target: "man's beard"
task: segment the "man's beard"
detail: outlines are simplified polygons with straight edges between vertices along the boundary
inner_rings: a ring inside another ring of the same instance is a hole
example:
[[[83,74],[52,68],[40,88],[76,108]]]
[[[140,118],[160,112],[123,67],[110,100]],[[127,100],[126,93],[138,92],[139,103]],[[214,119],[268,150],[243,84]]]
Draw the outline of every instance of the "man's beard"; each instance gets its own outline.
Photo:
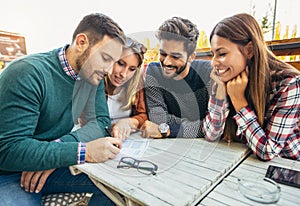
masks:
[[[83,54],[79,56],[76,60],[76,67],[79,72],[80,72],[80,71],[85,63],[86,63],[88,58],[90,54],[90,50],[92,49],[88,48],[87,47],[87,51],[86,49]]]
[[[167,65],[166,65],[162,62],[161,61],[162,68],[174,68],[176,70],[174,74],[170,77],[168,78],[174,78],[179,75],[186,69],[187,65],[188,62],[186,60],[186,62],[182,67],[178,68],[177,66]]]
[[[184,71],[187,65],[187,60],[186,62],[183,66],[178,69],[176,69],[176,74],[179,75]]]

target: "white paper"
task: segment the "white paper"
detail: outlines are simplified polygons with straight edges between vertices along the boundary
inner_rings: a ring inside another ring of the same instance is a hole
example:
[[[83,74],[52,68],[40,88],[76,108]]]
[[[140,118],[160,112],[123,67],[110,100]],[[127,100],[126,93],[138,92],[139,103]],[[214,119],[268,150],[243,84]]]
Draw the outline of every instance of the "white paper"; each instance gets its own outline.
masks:
[[[145,139],[125,139],[127,140],[123,141],[122,148],[116,158],[118,160],[122,157],[127,156],[131,157],[138,158],[142,157],[144,153],[147,149],[149,145],[149,140]]]

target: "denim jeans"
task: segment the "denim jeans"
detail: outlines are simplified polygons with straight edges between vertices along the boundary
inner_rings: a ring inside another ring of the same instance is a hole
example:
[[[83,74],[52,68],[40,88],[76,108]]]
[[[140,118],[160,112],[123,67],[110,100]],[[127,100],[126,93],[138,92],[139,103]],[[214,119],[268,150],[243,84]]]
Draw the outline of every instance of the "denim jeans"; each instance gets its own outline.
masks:
[[[94,185],[87,175],[82,173],[74,176],[70,172],[68,168],[61,168],[55,170],[48,178],[43,188],[40,193],[31,193],[27,192],[22,188],[20,187],[20,183],[21,173],[19,173],[8,175],[0,175],[0,206],[41,206],[42,204],[42,195],[54,193],[69,193],[73,192],[78,193],[93,193],[88,205],[91,206],[95,205],[100,206],[104,205],[106,206],[114,204],[105,194]]]

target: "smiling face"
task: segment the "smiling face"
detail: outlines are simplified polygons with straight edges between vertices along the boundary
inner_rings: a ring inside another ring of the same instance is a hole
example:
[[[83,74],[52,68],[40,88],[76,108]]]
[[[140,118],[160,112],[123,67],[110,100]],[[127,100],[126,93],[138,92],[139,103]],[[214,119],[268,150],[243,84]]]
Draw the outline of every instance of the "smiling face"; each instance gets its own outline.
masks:
[[[213,54],[212,65],[216,70],[221,81],[226,82],[234,78],[238,75],[243,71],[245,70],[247,63],[247,59],[246,55],[243,54],[240,49],[241,48],[239,45],[232,42],[225,38],[215,35],[214,35],[211,40],[211,50]],[[247,48],[243,47],[244,51]]]
[[[189,64],[187,64],[188,58],[187,53],[184,48],[184,41],[168,40],[163,39],[162,41],[161,39],[160,57],[160,61],[163,71],[163,75],[167,78],[172,78],[176,77],[178,72],[183,79],[187,74],[189,70]]]
[[[79,75],[90,83],[95,86],[99,85],[100,82],[103,78],[112,68],[113,63],[119,59],[121,55],[122,50],[122,46],[119,41],[108,36],[104,36],[104,37],[101,41],[94,45],[89,47],[77,58],[76,62],[76,66],[80,71]]]
[[[113,68],[111,74],[108,75],[109,83],[116,88],[122,86],[132,78],[137,71],[139,63],[137,56],[133,52],[130,48],[128,49],[124,49],[121,57],[118,61],[114,63]]]

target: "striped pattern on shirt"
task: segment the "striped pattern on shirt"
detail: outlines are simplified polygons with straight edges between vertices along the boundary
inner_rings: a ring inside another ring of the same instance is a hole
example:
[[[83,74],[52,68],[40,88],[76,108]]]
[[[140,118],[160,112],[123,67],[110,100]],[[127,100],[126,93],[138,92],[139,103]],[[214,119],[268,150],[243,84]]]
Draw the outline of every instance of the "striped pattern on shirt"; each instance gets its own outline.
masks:
[[[83,143],[79,142],[78,145],[78,159],[77,164],[81,164],[85,163],[86,149],[86,143]]]

